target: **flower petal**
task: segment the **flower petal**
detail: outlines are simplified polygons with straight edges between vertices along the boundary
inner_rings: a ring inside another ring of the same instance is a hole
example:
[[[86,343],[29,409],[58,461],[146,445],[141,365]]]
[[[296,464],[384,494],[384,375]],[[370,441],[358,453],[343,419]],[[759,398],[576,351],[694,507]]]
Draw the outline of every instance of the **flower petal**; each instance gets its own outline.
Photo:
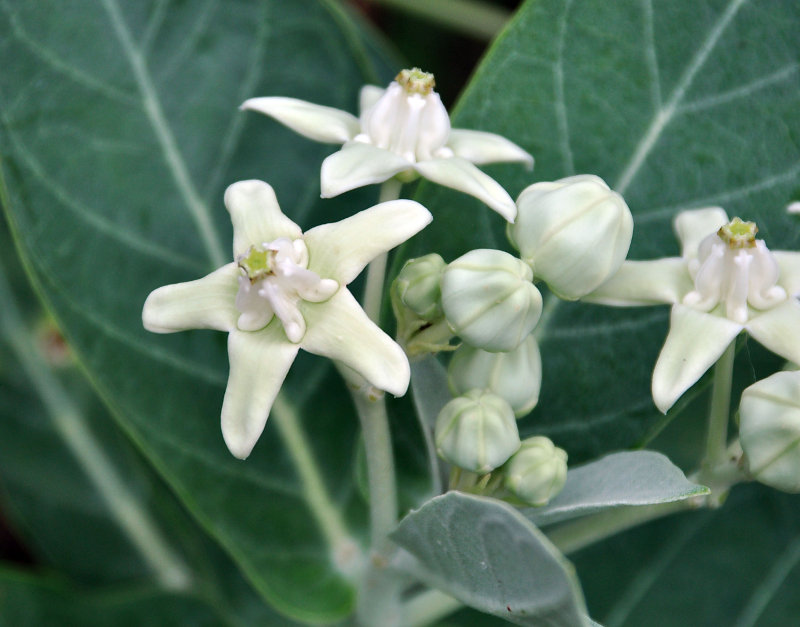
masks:
[[[360,132],[360,124],[357,118],[348,112],[334,108],[315,104],[297,99],[285,97],[260,97],[247,100],[239,108],[245,110],[252,110],[270,116],[301,135],[316,141],[326,143],[341,144],[351,139]]]
[[[331,277],[343,286],[352,281],[372,259],[403,242],[424,228],[432,219],[430,212],[417,202],[409,200],[395,200],[376,205],[339,222],[318,226],[308,231],[304,237],[309,250],[309,269],[323,277]]]
[[[150,294],[144,304],[142,316],[144,327],[151,332],[167,333],[191,329],[212,329],[228,331],[236,328],[236,323],[239,313],[234,306],[238,288],[238,279],[240,272],[236,264],[230,263],[202,278],[194,281],[164,286],[157,289]]]
[[[281,237],[296,239],[302,236],[302,231],[298,226],[281,212],[273,188],[268,184],[259,180],[248,180],[235,183],[228,187],[224,196],[224,202],[231,215],[234,233],[233,244],[234,258],[244,253],[251,245],[267,243]]]
[[[746,327],[751,336],[771,351],[796,364],[800,364],[800,305],[795,298],[791,297],[783,303],[761,314],[754,316],[748,323]]]
[[[404,395],[409,384],[410,372],[409,364],[404,351],[370,320],[347,288],[343,288],[327,302],[318,304],[304,304],[303,309],[307,324],[307,331],[300,344],[304,350],[336,360],[355,370],[371,384],[396,396]]]
[[[346,143],[342,149],[327,157],[323,162],[321,168],[321,197],[326,198],[333,197],[350,190],[370,184],[382,182],[405,170],[412,169],[413,165],[405,159],[389,151],[359,141]]]
[[[385,92],[386,88],[373,85],[364,85],[360,91],[359,102],[359,112],[362,114],[376,103]]]
[[[453,151],[455,156],[463,158],[475,164],[482,164],[498,162],[522,162],[531,170],[535,161],[532,156],[520,147],[504,137],[493,133],[464,129],[451,129],[447,144]]]
[[[729,222],[728,216],[722,208],[716,207],[697,209],[683,211],[676,215],[674,222],[674,227],[682,248],[682,256],[687,259],[696,257],[700,242],[706,237],[714,233],[722,226]]]
[[[780,251],[770,251],[777,262],[780,270],[778,284],[783,287],[790,296],[797,296],[800,292],[800,252]]]
[[[744,327],[728,319],[717,315],[700,312],[689,307],[678,304],[672,307],[669,332],[654,369],[652,383],[652,392],[655,405],[664,413],[717,361],[728,346]]]
[[[279,320],[275,320],[263,330],[256,332],[244,332],[236,330],[230,333],[228,340],[228,349],[230,364],[230,373],[222,407],[221,420],[222,433],[226,444],[233,455],[241,459],[248,457],[265,426],[270,410],[300,346],[287,341]]]
[[[467,160],[459,157],[451,157],[418,162],[415,167],[418,173],[428,179],[441,185],[455,189],[476,197],[502,216],[509,222],[514,222],[517,212],[515,203],[502,186]]]
[[[680,303],[684,295],[694,288],[684,258],[673,257],[646,261],[625,261],[616,274],[591,293],[581,298],[583,301],[612,306],[642,306],[666,303]]]

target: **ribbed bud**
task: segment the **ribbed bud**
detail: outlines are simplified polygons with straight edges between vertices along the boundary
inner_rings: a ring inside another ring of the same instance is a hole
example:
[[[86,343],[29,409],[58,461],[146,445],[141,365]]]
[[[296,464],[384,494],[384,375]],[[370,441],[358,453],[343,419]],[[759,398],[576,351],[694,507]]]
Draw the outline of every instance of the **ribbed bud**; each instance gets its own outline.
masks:
[[[506,401],[491,393],[474,390],[449,402],[438,415],[435,427],[435,440],[437,452],[442,459],[463,469],[480,474],[485,474],[504,464],[520,445],[518,430],[512,409]]]
[[[402,303],[423,320],[432,321],[442,317],[441,294],[441,277],[446,265],[442,257],[437,254],[433,253],[406,262],[396,280],[396,289]]]
[[[757,481],[783,491],[795,493],[800,492],[800,371],[777,373],[750,386],[743,392],[740,407],[740,441],[750,473]]]
[[[554,446],[551,440],[542,436],[535,436],[523,441],[519,450],[510,459],[505,470],[505,487],[524,502],[537,506],[542,506],[561,491],[566,481],[567,469],[567,453],[562,449]]]
[[[464,255],[448,265],[444,272],[441,285],[443,309],[448,322],[456,334],[469,344],[491,352],[509,351],[519,346],[533,329],[538,321],[542,311],[542,296],[533,284],[531,268],[506,252],[480,248]]]
[[[454,353],[448,368],[448,381],[454,395],[462,394],[472,389],[482,389],[490,391],[506,400],[510,405],[518,418],[527,414],[537,405],[541,384],[542,368],[539,347],[534,337],[530,334],[517,348],[505,353],[492,353],[464,344]]]
[[[552,182],[542,182],[531,185],[522,192],[517,201],[518,216],[516,222],[507,229],[509,239],[520,252],[523,259],[530,264],[536,277],[543,279],[554,293],[565,299],[576,300],[592,291],[616,273],[627,255],[632,237],[633,221],[630,211],[622,196],[611,190],[601,178],[591,175],[579,175]]]

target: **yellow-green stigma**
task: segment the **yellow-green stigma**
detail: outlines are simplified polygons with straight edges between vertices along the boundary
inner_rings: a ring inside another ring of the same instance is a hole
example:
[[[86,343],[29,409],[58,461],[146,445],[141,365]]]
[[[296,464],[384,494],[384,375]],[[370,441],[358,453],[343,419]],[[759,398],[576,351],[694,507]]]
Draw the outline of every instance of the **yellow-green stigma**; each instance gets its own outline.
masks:
[[[252,283],[272,273],[271,258],[273,255],[273,251],[257,246],[250,246],[246,252],[237,258],[237,264],[245,273]]]
[[[746,222],[735,216],[731,222],[721,227],[717,234],[731,249],[753,248],[756,244],[756,235],[758,228],[754,222]]]
[[[404,88],[407,94],[419,94],[425,96],[429,95],[433,90],[435,86],[435,82],[433,74],[424,72],[418,68],[403,69],[395,78],[395,81]]]

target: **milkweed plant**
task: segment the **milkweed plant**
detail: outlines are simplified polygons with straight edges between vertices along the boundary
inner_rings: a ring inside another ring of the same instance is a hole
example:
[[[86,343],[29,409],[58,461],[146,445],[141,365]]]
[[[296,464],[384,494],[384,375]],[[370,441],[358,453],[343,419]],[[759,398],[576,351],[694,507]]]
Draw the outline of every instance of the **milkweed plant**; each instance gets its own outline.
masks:
[[[432,73],[418,67],[393,67],[362,42],[353,49],[387,79],[354,87],[350,76],[295,70],[314,62],[317,42],[307,41],[309,58],[273,55],[271,37],[294,36],[276,1],[259,21],[265,31],[259,64],[282,64],[282,80],[263,81],[245,59],[218,165],[190,160],[191,139],[169,127],[176,111],[159,101],[168,85],[153,57],[181,8],[150,7],[149,26],[137,35],[133,4],[98,1],[97,14],[115,36],[127,87],[93,75],[73,57],[62,60],[36,38],[52,36],[32,27],[48,21],[11,2],[2,20],[12,37],[1,50],[8,63],[17,44],[74,88],[130,108],[153,129],[159,167],[131,166],[125,176],[147,175],[117,195],[84,181],[90,193],[48,175],[52,157],[39,157],[3,84],[3,202],[20,256],[70,350],[126,432],[199,526],[215,540],[208,567],[236,572],[227,588],[211,589],[160,523],[139,512],[113,451],[83,426],[61,369],[34,334],[24,341],[26,309],[3,279],[3,325],[13,362],[35,385],[73,457],[147,567],[187,625],[217,605],[221,624],[347,624],[382,627],[509,622],[522,625],[790,624],[760,620],[765,604],[745,604],[740,614],[679,623],[657,614],[633,614],[597,597],[590,558],[622,552],[645,565],[669,557],[673,521],[714,521],[751,489],[767,495],[800,493],[800,258],[796,201],[799,92],[796,37],[757,42],[788,62],[749,61],[741,79],[731,75],[724,49],[732,30],[769,23],[767,2],[733,2],[706,10],[689,59],[661,45],[684,5],[678,2],[572,7],[558,0],[528,1],[493,44],[453,114],[448,113]],[[190,212],[174,212],[170,193],[146,214],[171,218],[120,234],[117,210],[89,218],[92,194],[124,202],[142,187],[164,188],[155,173],[174,181]],[[645,121],[628,150],[620,139],[640,116],[615,107],[616,86],[570,83],[570,75],[617,62],[606,81],[626,71],[650,84]],[[580,29],[625,25],[634,11],[646,35],[626,41],[644,69],[631,69]],[[59,239],[60,218],[26,187],[28,179],[74,214],[69,218],[118,240],[114,256],[69,230]],[[119,168],[138,150],[134,131],[124,146],[104,117],[92,148],[111,156],[96,171]],[[295,13],[292,23],[362,29],[337,2]],[[184,115],[212,119],[217,112],[203,109],[204,79],[189,68],[199,90],[182,94]],[[721,124],[737,137],[738,150],[775,169],[713,150]],[[141,318],[141,328],[105,320],[103,298]],[[21,585],[0,596],[0,608],[20,616]],[[347,92],[342,108],[297,95]],[[644,582],[661,575],[644,565],[641,574],[620,571],[619,580]],[[765,150],[774,124],[796,139]],[[65,282],[55,263],[90,270]],[[133,251],[162,261],[137,271]],[[233,600],[213,600],[252,594],[250,616]],[[797,7],[784,3],[787,24],[800,24]],[[195,263],[197,241],[209,251],[210,264]],[[89,151],[62,165],[78,174]],[[159,229],[170,229],[173,248],[161,250]],[[796,571],[797,545],[778,575]],[[60,624],[83,624],[69,605]],[[216,125],[193,125],[196,133],[221,133]],[[303,168],[296,176],[285,162],[300,156]],[[198,168],[206,165],[210,184],[204,189]],[[205,61],[189,55],[181,67]],[[560,139],[549,145],[549,125]]]

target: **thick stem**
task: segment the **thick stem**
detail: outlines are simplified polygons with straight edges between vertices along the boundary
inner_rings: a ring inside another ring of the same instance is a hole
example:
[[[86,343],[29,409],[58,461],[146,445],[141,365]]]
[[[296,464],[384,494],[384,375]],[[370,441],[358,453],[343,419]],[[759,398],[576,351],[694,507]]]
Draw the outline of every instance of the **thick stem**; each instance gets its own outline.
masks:
[[[562,524],[546,534],[551,542],[565,554],[574,552],[637,525],[681,511],[697,509],[705,505],[705,497],[700,496],[678,501],[646,506],[634,506],[613,508],[597,514],[584,517]]]
[[[727,442],[733,367],[735,355],[735,340],[728,347],[718,361],[714,368],[713,384],[711,402],[708,419],[708,426],[705,457],[703,461],[699,480],[713,489],[711,480],[714,475],[714,470],[727,461]]]
[[[409,627],[424,627],[432,624],[463,607],[463,603],[452,597],[436,589],[432,589],[421,593],[408,601],[405,607],[405,624]]]
[[[367,270],[366,284],[362,302],[364,310],[373,321],[379,324],[381,307],[383,300],[383,292],[388,254],[383,252],[369,264]],[[379,202],[385,202],[398,199],[402,183],[394,178],[383,183],[380,191]]]

